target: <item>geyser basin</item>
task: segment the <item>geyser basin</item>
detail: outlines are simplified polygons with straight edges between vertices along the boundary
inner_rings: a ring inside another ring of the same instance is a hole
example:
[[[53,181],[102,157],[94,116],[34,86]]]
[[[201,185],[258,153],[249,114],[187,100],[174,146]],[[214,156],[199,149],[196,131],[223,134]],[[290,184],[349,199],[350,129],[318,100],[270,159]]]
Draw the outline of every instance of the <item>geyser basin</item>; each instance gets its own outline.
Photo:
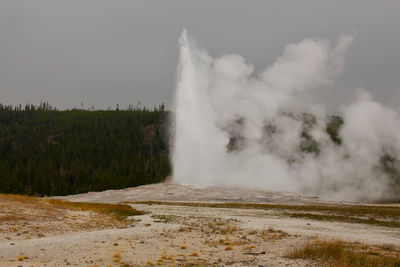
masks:
[[[173,154],[173,175],[176,182],[201,185],[236,186],[241,187],[315,194],[330,198],[353,200],[372,200],[397,197],[400,192],[400,170],[398,160],[400,153],[400,121],[397,112],[378,103],[363,89],[359,89],[352,104],[340,108],[338,116],[330,116],[319,103],[311,103],[304,96],[329,85],[343,69],[345,56],[353,40],[352,35],[343,35],[332,45],[329,41],[306,39],[296,44],[287,45],[282,56],[258,75],[254,74],[253,67],[239,55],[233,54],[212,58],[206,51],[198,48],[184,30],[179,41],[180,49],[175,106],[175,136]]]

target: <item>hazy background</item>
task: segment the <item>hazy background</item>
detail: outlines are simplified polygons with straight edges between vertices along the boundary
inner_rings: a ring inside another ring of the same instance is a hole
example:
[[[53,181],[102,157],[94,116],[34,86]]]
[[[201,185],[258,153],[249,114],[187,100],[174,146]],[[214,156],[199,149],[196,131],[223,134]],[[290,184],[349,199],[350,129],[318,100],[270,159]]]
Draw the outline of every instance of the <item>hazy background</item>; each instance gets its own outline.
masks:
[[[339,1],[307,0],[299,1],[286,0],[266,1],[206,1],[170,0],[166,1],[100,0],[36,0],[0,0],[0,102],[6,104],[32,103],[37,104],[43,99],[60,108],[80,107],[82,101],[85,107],[94,106],[98,108],[115,107],[118,102],[122,107],[139,101],[149,107],[164,102],[169,108],[174,94],[176,66],[178,59],[178,39],[184,26],[213,55],[236,52],[254,64],[257,71],[263,69],[281,54],[286,44],[300,41],[306,37],[318,37],[336,39],[343,32],[355,32],[355,41],[348,54],[344,73],[337,79],[334,87],[320,92],[318,96],[333,107],[349,101],[356,87],[365,87],[379,101],[396,108],[400,98],[400,0],[388,1],[347,0]]]

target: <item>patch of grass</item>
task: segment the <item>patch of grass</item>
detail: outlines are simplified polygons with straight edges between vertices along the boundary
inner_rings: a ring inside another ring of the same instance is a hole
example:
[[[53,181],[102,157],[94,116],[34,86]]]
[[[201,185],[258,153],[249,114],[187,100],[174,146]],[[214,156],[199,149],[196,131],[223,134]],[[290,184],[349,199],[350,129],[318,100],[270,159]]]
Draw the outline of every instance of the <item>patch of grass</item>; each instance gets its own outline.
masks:
[[[128,216],[144,214],[143,212],[136,210],[128,205],[124,204],[110,204],[90,203],[70,202],[57,199],[43,199],[24,195],[4,194],[0,194],[0,223],[6,222],[11,223],[16,223],[19,221],[25,221],[33,219],[37,221],[53,220],[56,218],[61,218],[66,219],[65,214],[65,209],[76,210],[88,210],[109,216],[113,219],[115,219],[122,223],[126,223],[128,222],[123,220]],[[95,225],[103,227],[105,222],[94,219]],[[87,222],[76,222],[83,227],[88,227]],[[80,218],[76,215],[73,215],[70,219],[75,221]],[[109,226],[112,222],[107,222]]]
[[[194,230],[194,227],[188,226],[180,226],[178,230],[178,232],[190,232]]]
[[[179,202],[147,201],[142,201],[138,202],[126,202],[128,203],[147,204],[184,206],[199,207],[224,208],[254,209],[269,210],[276,210],[284,212],[285,215],[305,213],[310,214],[318,212],[325,216],[332,215],[328,218],[332,221],[339,221],[353,223],[359,223],[377,225],[389,227],[400,227],[400,206],[390,205],[363,205],[323,204],[306,204],[298,205],[276,204],[243,203],[211,203]],[[306,215],[311,219],[312,215]],[[315,215],[314,219],[318,219]]]
[[[122,257],[121,253],[117,252],[113,254],[113,262],[116,263],[120,263],[121,261],[121,257]]]
[[[331,221],[344,222],[353,223],[368,224],[380,226],[389,227],[400,228],[400,222],[398,221],[386,220],[378,220],[374,218],[368,217],[370,218],[363,218],[352,216],[348,216],[328,214],[303,213],[283,213],[286,215],[290,217],[297,218],[305,218],[314,220],[325,221]]]
[[[67,208],[73,210],[78,210],[91,211],[112,216],[119,220],[122,220],[129,216],[143,215],[145,213],[141,211],[137,210],[126,204],[116,204],[94,203],[76,202],[72,202],[56,199],[46,199],[47,202],[58,207],[62,207]]]
[[[180,266],[189,267],[204,267],[213,266],[204,259],[192,259],[192,260],[185,262]]]
[[[4,215],[0,217],[0,223],[12,221],[16,222],[14,221],[17,221],[26,220],[27,218],[26,216],[16,215],[18,214],[13,214],[11,215]]]
[[[17,261],[24,261],[26,257],[22,255],[20,255],[17,259]]]
[[[352,204],[347,205],[339,204],[309,204],[297,205],[253,203],[237,203],[233,202],[229,203],[205,203],[191,202],[145,201],[129,202],[122,202],[125,203],[149,204],[162,205],[169,205],[184,206],[203,207],[226,208],[262,209],[273,209],[284,210],[305,211],[328,212],[333,212],[346,215],[348,214],[389,216],[389,217],[396,216],[400,217],[400,207],[391,205],[356,205]]]
[[[0,193],[0,199],[14,201],[26,201],[37,200],[37,198],[25,195],[13,194],[6,194]]]
[[[313,240],[297,248],[292,249],[285,257],[296,259],[306,259],[317,260],[331,266],[391,266],[395,267],[400,265],[400,250],[390,251],[382,250],[381,247],[375,246],[376,247],[363,245],[356,243],[348,243],[338,240],[333,241]]]
[[[213,219],[206,224],[207,228],[202,230],[207,233],[211,233],[227,235],[231,234],[240,230],[240,228],[234,224],[227,220],[217,219]]]
[[[121,258],[122,257],[120,253],[118,252],[117,252],[113,254],[113,258]]]
[[[265,229],[260,232],[259,235],[262,238],[266,241],[274,241],[279,240],[285,238],[289,236],[288,233],[285,232],[280,230],[275,230],[271,227],[267,228],[269,229]]]
[[[0,194],[0,223],[7,222],[11,223],[15,223],[19,221],[30,220],[29,211],[40,211],[40,216],[36,216],[35,218],[53,218],[54,216],[59,214],[58,210],[51,205],[37,198],[23,195],[5,194]]]
[[[221,227],[220,232],[222,234],[227,235],[231,234],[240,230],[241,229],[237,226],[230,223],[229,223],[225,224],[225,225]]]
[[[204,244],[210,247],[214,247],[216,248],[221,245],[224,246],[240,246],[248,243],[247,241],[239,240],[221,239],[217,240],[205,241]]]

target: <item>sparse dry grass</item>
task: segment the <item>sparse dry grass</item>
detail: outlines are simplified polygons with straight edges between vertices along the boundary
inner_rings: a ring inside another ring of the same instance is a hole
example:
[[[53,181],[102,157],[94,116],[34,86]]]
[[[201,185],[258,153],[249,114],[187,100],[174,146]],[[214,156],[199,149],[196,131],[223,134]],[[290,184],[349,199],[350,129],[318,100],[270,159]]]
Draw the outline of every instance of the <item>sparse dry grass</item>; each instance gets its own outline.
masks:
[[[300,217],[318,220],[323,220],[356,223],[369,224],[390,227],[400,228],[400,207],[393,205],[360,205],[316,204],[289,205],[285,204],[270,204],[248,203],[205,203],[185,202],[151,201],[140,201],[136,202],[125,202],[128,203],[166,205],[186,206],[197,207],[226,208],[255,209],[270,210],[281,211],[283,215],[294,217]]]
[[[226,208],[264,209],[270,209],[287,210],[300,211],[333,212],[341,214],[373,215],[386,216],[400,216],[400,207],[391,205],[359,205],[351,204],[347,205],[329,204],[302,204],[298,205],[278,204],[254,203],[241,203],[229,202],[225,203],[193,202],[181,202],[159,201],[141,201],[131,202],[127,201],[122,203],[128,203],[164,205],[186,206],[201,207]]]
[[[14,194],[8,194],[0,193],[0,199],[4,200],[19,201],[27,202],[34,201],[38,200],[39,198],[31,196],[26,195]]]
[[[286,256],[289,258],[294,258],[318,260],[330,266],[391,266],[395,267],[400,266],[400,251],[392,247],[391,250],[386,250],[382,247],[361,245],[360,243],[348,243],[338,240],[333,241],[313,240],[299,247],[295,248],[288,252]]]
[[[25,260],[25,256],[21,255],[19,257],[18,255],[17,261],[24,261]]]
[[[10,221],[17,221],[26,220],[26,216],[24,216],[16,214],[11,214],[13,215],[8,214],[6,215],[4,215],[0,217],[0,223],[2,223]]]
[[[128,205],[118,204],[105,204],[89,203],[69,202],[60,200],[48,199],[42,199],[28,196],[7,194],[0,194],[0,240],[18,240],[30,238],[37,238],[69,232],[77,232],[85,230],[103,229],[116,227],[122,228],[132,224],[131,220],[124,220],[127,216],[143,214],[142,212],[134,209]]]
[[[342,215],[326,214],[310,213],[306,213],[289,212],[283,214],[293,218],[304,218],[313,220],[324,221],[335,221],[353,223],[367,224],[380,226],[389,227],[400,228],[400,221],[392,220],[379,220],[372,217],[366,217],[348,216]]]
[[[24,221],[28,221],[30,218],[30,212],[37,212],[37,219],[46,219],[51,218],[60,213],[58,209],[48,204],[37,198],[28,196],[8,194],[0,194],[0,223],[4,224],[7,223],[14,223]],[[16,232],[18,230],[17,226],[12,226],[12,231]]]
[[[22,195],[6,194],[0,194],[0,200],[12,202],[22,204],[29,208],[44,210],[47,212],[56,212],[58,208],[66,208],[71,210],[92,211],[100,214],[104,214],[113,216],[117,219],[123,219],[129,216],[141,215],[145,213],[137,210],[126,204],[111,204],[95,203],[73,202],[65,201],[57,199],[41,199],[34,197]],[[27,218],[21,214],[16,214],[10,215],[6,214],[6,215],[0,217],[0,221],[11,220],[22,220]]]
[[[142,215],[145,213],[137,210],[126,204],[112,204],[96,203],[74,202],[65,201],[57,199],[48,199],[47,202],[58,207],[62,207],[74,210],[92,211],[97,213],[109,215],[113,216],[117,219],[122,220],[129,216]]]
[[[275,230],[271,227],[267,228],[269,229],[263,229],[260,233],[259,231],[259,236],[262,238],[266,241],[274,241],[279,240],[285,238],[289,236],[286,232],[279,230]]]
[[[203,231],[207,233],[220,234],[227,235],[231,234],[240,230],[240,228],[236,225],[227,220],[218,219],[214,219],[212,220],[206,224],[206,229],[203,229]]]
[[[225,224],[222,228],[221,227],[220,233],[226,235],[227,235],[231,234],[240,230],[241,229],[237,226],[230,223]]]
[[[228,236],[224,239],[221,238],[217,240],[206,240],[202,243],[205,245],[209,247],[213,247],[216,248],[219,246],[239,246],[244,245],[249,243],[245,240],[242,240],[234,238],[230,239]]]
[[[154,222],[163,223],[177,223],[182,221],[182,218],[180,216],[170,215],[152,215],[151,217],[155,219]]]
[[[117,252],[113,254],[113,258],[121,258],[122,254],[121,256],[121,253]]]

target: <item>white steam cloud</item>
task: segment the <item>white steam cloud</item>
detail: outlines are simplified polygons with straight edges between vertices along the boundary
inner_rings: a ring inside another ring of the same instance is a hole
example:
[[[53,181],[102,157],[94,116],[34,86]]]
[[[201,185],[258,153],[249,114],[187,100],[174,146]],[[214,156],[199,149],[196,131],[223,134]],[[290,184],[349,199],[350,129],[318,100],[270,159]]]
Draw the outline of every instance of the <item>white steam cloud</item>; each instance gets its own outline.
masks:
[[[311,91],[329,85],[337,74],[343,70],[346,53],[353,41],[353,35],[343,35],[332,45],[328,40],[308,39],[286,46],[283,55],[259,74],[255,74],[252,65],[239,55],[233,54],[213,58],[205,51],[197,47],[184,31],[179,41],[180,49],[175,105],[175,136],[173,152],[173,177],[176,182],[203,185],[234,186],[279,191],[288,191],[315,194],[329,198],[352,200],[370,200],[393,197],[390,177],[380,166],[385,155],[392,160],[400,156],[400,122],[398,113],[375,102],[365,90],[359,89],[354,103],[340,109],[340,117],[331,117],[319,103],[311,103],[307,98]],[[328,134],[327,125],[337,129],[337,133]]]

